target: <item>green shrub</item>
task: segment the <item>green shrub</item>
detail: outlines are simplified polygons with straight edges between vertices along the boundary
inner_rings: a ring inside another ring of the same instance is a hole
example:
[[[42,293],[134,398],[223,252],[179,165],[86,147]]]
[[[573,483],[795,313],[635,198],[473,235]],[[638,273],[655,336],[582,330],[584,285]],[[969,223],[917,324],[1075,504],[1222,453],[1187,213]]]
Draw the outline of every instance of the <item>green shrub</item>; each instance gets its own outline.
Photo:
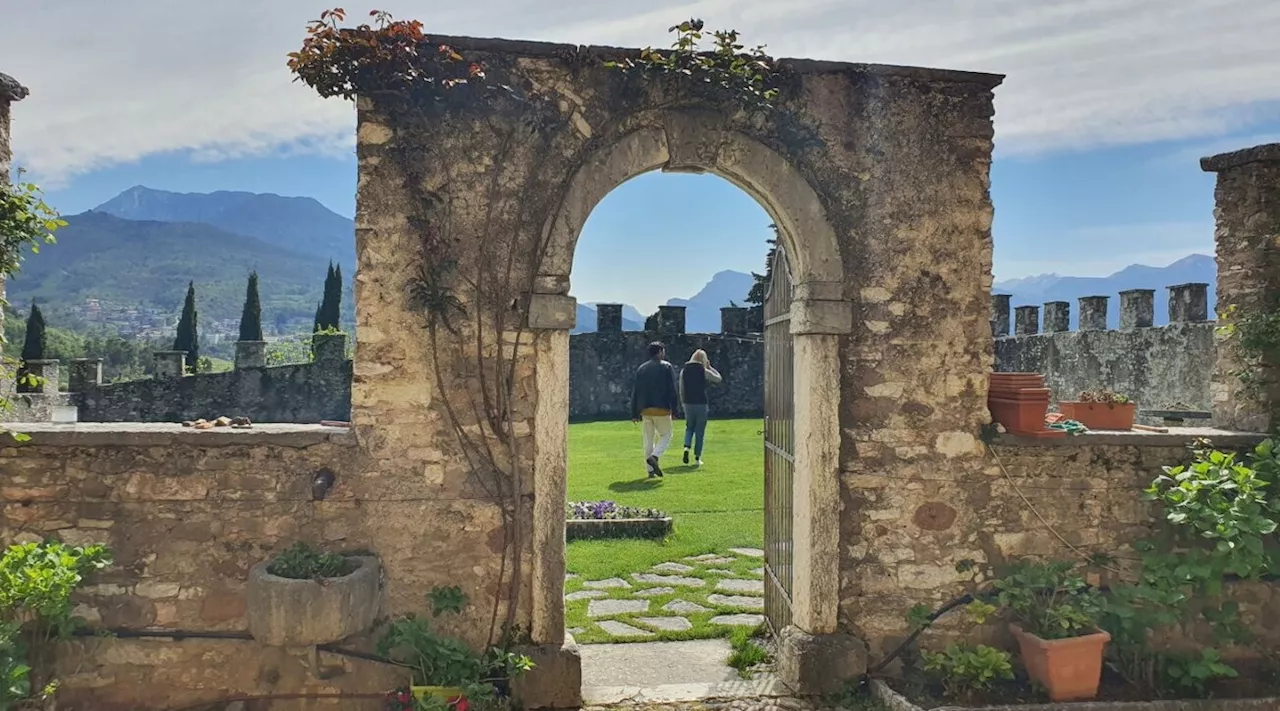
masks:
[[[268,565],[267,572],[278,577],[303,580],[325,578],[336,578],[348,575],[355,571],[358,565],[356,561],[340,554],[321,552],[302,542],[297,542],[273,559]]]

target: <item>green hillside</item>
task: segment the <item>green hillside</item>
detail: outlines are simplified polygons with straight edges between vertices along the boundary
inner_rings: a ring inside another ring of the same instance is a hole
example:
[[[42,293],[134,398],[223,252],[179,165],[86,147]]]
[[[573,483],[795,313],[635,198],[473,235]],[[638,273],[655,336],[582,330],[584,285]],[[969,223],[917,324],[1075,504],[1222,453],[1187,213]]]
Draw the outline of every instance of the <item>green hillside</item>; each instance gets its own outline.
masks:
[[[15,305],[37,300],[52,323],[73,328],[86,318],[86,299],[98,299],[114,308],[158,309],[177,317],[188,281],[196,282],[201,323],[240,317],[247,273],[255,268],[259,273],[264,326],[290,319],[312,319],[321,294],[328,259],[302,254],[203,224],[125,220],[103,213],[91,212],[66,218],[69,224],[57,233],[57,244],[48,246],[25,261],[21,272],[9,282],[9,298]],[[350,313],[350,297],[344,298],[344,312]]]

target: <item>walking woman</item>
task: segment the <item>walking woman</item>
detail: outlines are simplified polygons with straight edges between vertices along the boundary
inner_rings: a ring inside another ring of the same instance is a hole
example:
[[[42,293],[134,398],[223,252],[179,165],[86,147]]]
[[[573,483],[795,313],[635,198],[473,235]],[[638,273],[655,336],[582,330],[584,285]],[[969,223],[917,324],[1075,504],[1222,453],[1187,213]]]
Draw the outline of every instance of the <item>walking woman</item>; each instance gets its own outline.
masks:
[[[708,416],[708,384],[717,384],[722,382],[722,376],[710,365],[707,353],[700,348],[694,352],[690,359],[682,369],[679,382],[679,393],[685,415],[685,427],[683,461],[687,465],[690,460],[690,446],[694,447],[694,456],[697,466],[702,467],[702,455]]]

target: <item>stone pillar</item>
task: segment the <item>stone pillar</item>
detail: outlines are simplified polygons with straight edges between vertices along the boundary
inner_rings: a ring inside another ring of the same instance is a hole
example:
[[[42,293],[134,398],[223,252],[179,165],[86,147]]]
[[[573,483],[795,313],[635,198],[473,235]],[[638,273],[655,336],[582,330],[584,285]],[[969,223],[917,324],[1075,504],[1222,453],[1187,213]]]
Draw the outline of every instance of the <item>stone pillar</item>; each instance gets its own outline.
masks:
[[[171,351],[158,351],[154,353],[154,376],[156,380],[177,379],[184,377],[186,373],[185,360],[187,351]]]
[[[1010,305],[1011,295],[1003,294],[992,294],[991,299],[991,318],[993,336],[997,338],[1008,336],[1010,332]]]
[[[13,77],[0,72],[0,184],[7,184],[10,176],[12,155],[10,143],[10,127],[11,105],[25,98],[29,94],[28,89],[17,82]],[[5,294],[5,286],[4,275],[0,274],[0,302],[4,302]],[[3,333],[4,313],[0,308],[0,333]]]
[[[597,322],[597,332],[620,332],[623,330],[622,323],[622,312],[623,306],[620,304],[597,304],[596,308]]]
[[[1208,303],[1207,294],[1209,285],[1205,283],[1189,283],[1168,287],[1169,294],[1168,313],[1170,323],[1182,323],[1203,322],[1208,320]]]
[[[236,370],[256,368],[262,368],[266,366],[266,349],[267,343],[263,341],[237,341],[235,349],[235,361],[234,366]]]
[[[748,323],[749,309],[744,307],[724,307],[720,309],[721,317],[721,330],[722,334],[739,335],[747,333]]]
[[[69,387],[69,393],[83,393],[88,389],[101,385],[102,379],[102,367],[103,359],[99,358],[84,358],[70,360]]]
[[[1079,312],[1078,330],[1084,331],[1089,330],[1107,330],[1107,312],[1109,296],[1089,296],[1079,298]]]
[[[1015,335],[1020,336],[1034,335],[1038,333],[1039,327],[1039,307],[1032,305],[1024,305],[1015,308]]]
[[[1220,311],[1235,306],[1238,317],[1275,308],[1280,301],[1280,246],[1276,243],[1280,230],[1280,143],[1273,143],[1201,159],[1201,169],[1217,174],[1215,192],[1215,237],[1217,266],[1217,302]],[[1280,388],[1273,384],[1264,387],[1256,394],[1245,392],[1234,373],[1242,368],[1232,349],[1225,344],[1217,349],[1217,361],[1211,387],[1215,422],[1219,427],[1266,432],[1271,426],[1280,400]],[[1273,381],[1277,363],[1265,363],[1264,368],[1270,372],[1257,374],[1262,381]]]
[[[345,360],[345,355],[347,336],[344,332],[334,334],[317,334],[313,336],[313,351],[316,364],[332,367],[339,367]]]
[[[686,330],[686,306],[660,305],[656,317],[656,330],[658,334],[666,336],[684,334]]]
[[[22,392],[37,394],[57,394],[59,390],[59,375],[60,365],[58,360],[50,359],[24,361],[20,372],[23,377],[33,377],[38,381],[33,385],[23,383],[20,388]]]
[[[1119,326],[1121,330],[1151,327],[1154,322],[1154,290],[1148,289],[1134,289],[1120,292],[1120,313]]]
[[[1063,301],[1054,301],[1044,303],[1044,325],[1043,329],[1045,333],[1065,332],[1070,330],[1070,311],[1069,302]]]

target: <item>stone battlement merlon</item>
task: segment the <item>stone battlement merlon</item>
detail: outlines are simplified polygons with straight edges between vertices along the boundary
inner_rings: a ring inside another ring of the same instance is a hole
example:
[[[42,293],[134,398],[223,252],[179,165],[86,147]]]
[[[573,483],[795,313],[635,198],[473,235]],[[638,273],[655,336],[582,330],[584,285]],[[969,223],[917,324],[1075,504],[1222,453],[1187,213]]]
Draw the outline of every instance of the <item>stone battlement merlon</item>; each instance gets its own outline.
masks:
[[[1219,172],[1243,166],[1251,163],[1268,162],[1280,162],[1280,143],[1268,143],[1244,149],[1201,158],[1200,163],[1201,169],[1206,172]]]
[[[604,61],[639,57],[640,49],[597,45],[580,45],[528,40],[439,35],[427,34],[428,41],[434,44],[445,44],[462,51],[491,52],[526,57],[559,57],[577,59],[594,57]],[[856,73],[949,83],[977,84],[992,90],[1004,81],[1006,75],[969,71],[793,58],[775,58],[780,69],[802,74],[825,74]]]

